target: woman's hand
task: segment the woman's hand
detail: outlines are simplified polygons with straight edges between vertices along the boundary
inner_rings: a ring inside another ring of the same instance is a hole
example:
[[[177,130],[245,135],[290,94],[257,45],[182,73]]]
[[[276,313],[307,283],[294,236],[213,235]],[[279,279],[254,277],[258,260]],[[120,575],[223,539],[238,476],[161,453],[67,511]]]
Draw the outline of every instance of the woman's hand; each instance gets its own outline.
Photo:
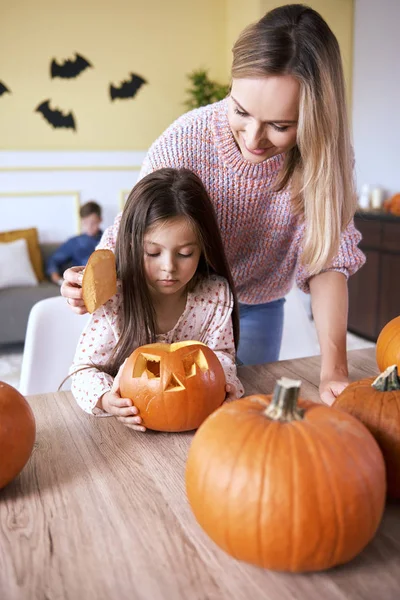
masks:
[[[126,360],[119,369],[117,376],[115,377],[111,391],[104,394],[98,404],[103,410],[110,414],[115,416],[121,423],[134,430],[142,432],[146,431],[146,429],[142,424],[142,419],[138,414],[138,410],[134,405],[131,399],[125,398],[121,398],[119,386],[120,378]]]
[[[347,365],[346,342],[348,302],[347,279],[341,272],[327,271],[314,276],[310,280],[310,286],[313,314],[321,350],[321,370],[319,392],[322,401],[328,405],[332,405],[335,399],[349,383]]]
[[[225,387],[226,392],[227,394],[225,400],[229,402],[238,398],[238,394],[235,386],[231,384],[227,384]]]
[[[319,390],[321,400],[326,404],[330,406],[333,404],[336,398],[349,384],[348,377],[343,375],[337,374],[328,378],[322,379],[320,383]]]
[[[61,287],[61,295],[67,299],[67,302],[73,312],[80,314],[86,314],[87,310],[83,302],[82,289],[82,283],[84,266],[75,266],[77,267],[72,267],[66,270],[63,275],[64,280]]]

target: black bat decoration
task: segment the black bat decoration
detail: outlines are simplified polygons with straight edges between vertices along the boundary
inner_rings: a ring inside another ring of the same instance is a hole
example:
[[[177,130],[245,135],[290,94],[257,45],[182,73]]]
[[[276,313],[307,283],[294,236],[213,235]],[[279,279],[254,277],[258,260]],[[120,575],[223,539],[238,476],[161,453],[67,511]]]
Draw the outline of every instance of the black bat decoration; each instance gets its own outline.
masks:
[[[51,67],[50,69],[52,79],[56,77],[71,79],[76,77],[87,68],[92,66],[89,61],[80,55],[75,52],[75,59],[73,60],[67,59],[62,63],[59,64],[54,58],[51,62]]]
[[[110,83],[110,94],[111,100],[118,98],[124,99],[129,98],[133,98],[136,94],[143,84],[148,82],[140,76],[130,73],[130,79],[122,81],[118,87]]]
[[[68,128],[72,129],[76,131],[76,127],[74,117],[72,112],[67,113],[63,113],[59,110],[50,108],[50,100],[45,100],[34,110],[41,113],[47,122],[55,128]]]
[[[1,80],[0,83],[0,96],[7,92],[10,93],[10,91]]]

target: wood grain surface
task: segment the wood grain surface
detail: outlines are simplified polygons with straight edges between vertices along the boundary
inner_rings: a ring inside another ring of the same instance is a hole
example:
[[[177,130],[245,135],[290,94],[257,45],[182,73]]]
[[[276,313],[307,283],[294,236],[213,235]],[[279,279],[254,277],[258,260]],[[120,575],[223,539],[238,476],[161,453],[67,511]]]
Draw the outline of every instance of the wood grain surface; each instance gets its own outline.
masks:
[[[7,600],[233,600],[397,600],[400,596],[400,504],[388,504],[383,521],[375,538],[363,552],[349,564],[322,573],[293,575],[263,570],[235,560],[218,548],[197,525],[186,499],[184,481],[185,460],[193,433],[175,434],[133,432],[111,418],[96,418],[81,412],[69,391],[29,397],[37,422],[37,438],[33,454],[22,473],[0,493],[0,600]],[[239,373],[248,394],[259,392],[270,393],[277,378],[285,376],[303,379],[302,396],[318,400],[319,356],[252,367],[240,367]],[[352,380],[377,373],[373,349],[349,352],[350,375]]]

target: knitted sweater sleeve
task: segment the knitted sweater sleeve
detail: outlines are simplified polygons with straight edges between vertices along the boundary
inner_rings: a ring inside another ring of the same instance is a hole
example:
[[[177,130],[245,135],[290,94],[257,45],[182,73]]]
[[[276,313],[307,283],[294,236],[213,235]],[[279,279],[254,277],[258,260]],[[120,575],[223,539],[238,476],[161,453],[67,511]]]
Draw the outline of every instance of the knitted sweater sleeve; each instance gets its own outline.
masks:
[[[194,126],[192,118],[187,115],[195,114],[195,110],[180,117],[165,130],[153,143],[150,147],[144,159],[139,176],[139,179],[161,168],[188,168],[194,170],[192,153],[188,151],[190,147],[189,140],[194,136]]]
[[[358,247],[361,237],[361,233],[356,229],[352,220],[344,232],[342,233],[339,251],[328,268],[325,269],[321,272],[334,271],[343,273],[347,278],[352,275],[360,268],[364,265],[366,258],[364,254]],[[305,266],[299,264],[296,274],[296,283],[300,289],[307,293],[310,293],[309,282],[310,276]]]
[[[116,241],[120,224],[122,213],[119,213],[116,217],[113,224],[107,228],[105,230],[98,245],[97,245],[96,249],[107,249],[111,250],[115,252]]]

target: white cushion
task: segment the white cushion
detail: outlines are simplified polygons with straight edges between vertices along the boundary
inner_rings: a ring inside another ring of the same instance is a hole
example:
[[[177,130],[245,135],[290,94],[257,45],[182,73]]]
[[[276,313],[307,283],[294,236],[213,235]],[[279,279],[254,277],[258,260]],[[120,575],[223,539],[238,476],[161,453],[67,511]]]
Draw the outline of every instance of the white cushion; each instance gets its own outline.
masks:
[[[22,238],[6,243],[0,243],[0,289],[9,287],[30,286],[36,286],[38,281],[30,261],[26,239]]]

